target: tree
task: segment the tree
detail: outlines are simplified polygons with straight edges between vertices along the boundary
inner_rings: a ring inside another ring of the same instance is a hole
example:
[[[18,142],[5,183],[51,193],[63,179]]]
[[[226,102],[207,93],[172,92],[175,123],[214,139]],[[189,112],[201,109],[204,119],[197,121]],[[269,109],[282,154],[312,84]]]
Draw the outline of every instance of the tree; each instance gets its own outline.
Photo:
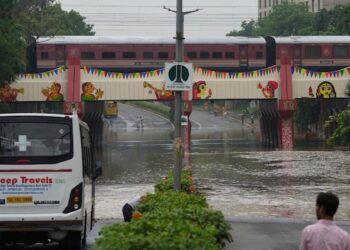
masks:
[[[234,30],[225,35],[229,36],[243,36],[252,37],[256,35],[255,33],[257,24],[255,20],[251,19],[249,22],[245,21],[244,20],[241,24],[241,30],[239,31]]]
[[[259,35],[266,36],[268,35],[277,36],[306,35],[306,34],[310,33],[310,28],[312,25],[314,14],[308,11],[307,6],[303,3],[298,3],[283,1],[281,4],[273,6],[273,10],[271,14],[263,18],[259,19],[256,32]]]
[[[329,117],[329,121],[328,119],[325,124],[325,128],[332,129],[333,129],[333,131],[331,135],[327,140],[327,144],[333,145],[337,145],[350,147],[350,105],[348,105],[347,109],[339,113],[337,113]]]
[[[237,31],[233,30],[226,35],[231,36],[239,35],[246,36],[268,36],[272,35],[277,36],[304,35],[341,35],[350,34],[350,4],[344,5],[339,5],[330,10],[323,9],[316,13],[309,12],[307,6],[303,3],[296,3],[284,1],[281,4],[273,6],[273,10],[271,14],[256,21],[252,20],[248,21],[243,21],[241,24],[241,30]]]
[[[322,35],[339,35],[350,34],[350,4],[346,5],[337,5],[335,8],[328,11],[324,9],[317,13],[314,20],[313,29],[313,34]]]
[[[78,12],[74,11],[67,12],[61,9],[61,5],[53,0],[0,0],[1,7],[0,12],[0,32],[1,36],[0,43],[0,84],[8,82],[12,82],[16,74],[25,71],[26,61],[28,64],[26,69],[35,70],[35,47],[36,39],[42,36],[69,35],[95,35],[92,30],[93,26],[85,23],[85,18],[81,16]],[[26,58],[26,46],[27,48],[27,61]]]
[[[19,23],[24,27],[24,36],[29,46],[32,42],[32,38],[37,39],[42,36],[69,35],[92,35],[96,34],[92,30],[93,26],[85,23],[85,18],[81,16],[78,12],[71,10],[69,13],[61,9],[61,5],[53,0],[27,0],[18,6],[18,17]]]
[[[24,37],[28,46],[27,51],[27,71],[36,71],[36,40],[40,37],[45,36],[52,37],[58,35],[95,35],[92,30],[93,26],[85,23],[85,18],[81,16],[78,12],[71,10],[69,13],[61,9],[61,5],[53,0],[26,0],[23,4],[18,6],[18,19],[24,30]]]
[[[317,99],[299,99],[298,102],[298,108],[296,112],[294,114],[294,120],[297,128],[299,132],[305,132],[309,131],[311,125],[317,123],[319,119],[319,108],[320,110],[319,104]]]
[[[0,84],[12,82],[15,77],[17,73],[24,69],[25,63],[25,48],[26,44],[21,36],[22,32],[22,29],[18,22],[16,22],[16,8],[15,8],[19,1],[0,0],[0,6],[1,4],[0,13],[1,18],[0,21],[0,32],[1,36],[0,41]]]

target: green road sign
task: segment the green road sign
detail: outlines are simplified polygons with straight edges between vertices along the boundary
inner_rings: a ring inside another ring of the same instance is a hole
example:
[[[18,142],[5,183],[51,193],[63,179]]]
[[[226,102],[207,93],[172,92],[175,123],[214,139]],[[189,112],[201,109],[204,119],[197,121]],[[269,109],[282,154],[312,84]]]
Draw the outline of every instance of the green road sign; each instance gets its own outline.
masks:
[[[188,91],[192,89],[193,79],[193,65],[190,63],[166,63],[165,66],[166,77],[165,82],[166,80],[166,86],[165,84],[166,89],[178,91]]]

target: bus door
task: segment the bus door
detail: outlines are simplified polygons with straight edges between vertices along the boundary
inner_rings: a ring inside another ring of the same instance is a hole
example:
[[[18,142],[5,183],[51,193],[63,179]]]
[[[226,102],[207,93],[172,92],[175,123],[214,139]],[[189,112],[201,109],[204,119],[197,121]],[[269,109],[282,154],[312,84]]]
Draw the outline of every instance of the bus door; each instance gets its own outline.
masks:
[[[239,61],[240,67],[244,67],[248,66],[248,46],[246,45],[239,45]]]
[[[294,65],[301,65],[301,45],[294,45],[293,48],[293,61]]]
[[[56,65],[57,67],[64,66],[65,64],[65,46],[63,45],[56,45],[55,51],[56,51],[55,57],[56,59]]]

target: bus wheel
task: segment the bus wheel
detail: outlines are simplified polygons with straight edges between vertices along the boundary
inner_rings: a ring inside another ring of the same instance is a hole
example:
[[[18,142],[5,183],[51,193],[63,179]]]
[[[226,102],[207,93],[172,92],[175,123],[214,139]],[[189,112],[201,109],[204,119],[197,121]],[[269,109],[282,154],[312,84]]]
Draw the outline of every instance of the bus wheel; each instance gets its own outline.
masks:
[[[72,250],[82,250],[83,248],[82,244],[81,233],[79,232],[71,232],[69,243],[70,247],[69,249]]]

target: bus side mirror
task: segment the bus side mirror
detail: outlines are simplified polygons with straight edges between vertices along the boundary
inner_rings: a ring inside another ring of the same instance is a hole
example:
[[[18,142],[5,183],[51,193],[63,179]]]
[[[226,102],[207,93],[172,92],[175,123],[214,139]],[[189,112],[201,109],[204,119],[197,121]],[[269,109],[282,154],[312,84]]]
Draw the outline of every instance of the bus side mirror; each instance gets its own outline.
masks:
[[[102,162],[100,161],[96,161],[95,164],[94,172],[93,175],[93,179],[95,179],[100,176],[102,175]]]

